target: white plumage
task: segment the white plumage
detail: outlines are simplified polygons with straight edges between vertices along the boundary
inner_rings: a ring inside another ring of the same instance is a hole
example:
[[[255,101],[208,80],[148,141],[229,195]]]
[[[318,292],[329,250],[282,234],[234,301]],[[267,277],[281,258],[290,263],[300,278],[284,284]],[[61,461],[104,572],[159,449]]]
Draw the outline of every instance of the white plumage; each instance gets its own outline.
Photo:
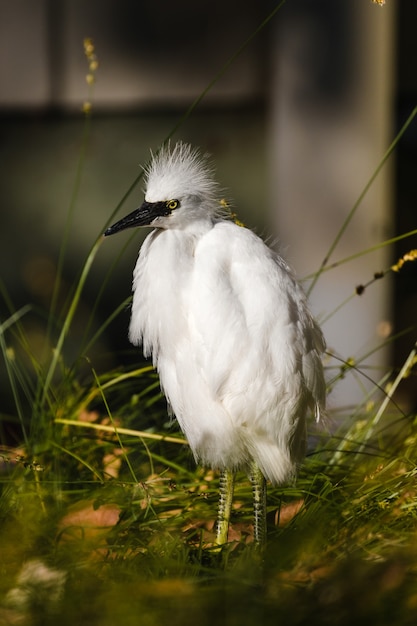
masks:
[[[153,158],[146,172],[145,203],[105,232],[109,234],[130,226],[148,225],[154,228],[143,243],[134,272],[132,313],[129,334],[131,342],[136,345],[143,344],[144,355],[152,357],[159,374],[163,390],[198,462],[222,470],[248,469],[254,461],[265,477],[276,484],[292,478],[305,453],[306,414],[309,407],[318,419],[325,404],[325,387],[321,359],[324,343],[322,333],[309,311],[305,296],[285,261],[252,232],[221,216],[221,192],[206,158],[186,144],[178,143],[173,149],[165,148]]]

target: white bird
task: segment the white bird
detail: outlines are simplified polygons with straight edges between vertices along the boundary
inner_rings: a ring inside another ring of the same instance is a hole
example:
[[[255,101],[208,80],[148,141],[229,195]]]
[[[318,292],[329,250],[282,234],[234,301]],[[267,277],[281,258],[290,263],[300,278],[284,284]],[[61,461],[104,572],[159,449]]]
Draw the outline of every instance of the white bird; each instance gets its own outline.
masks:
[[[220,201],[221,192],[207,158],[187,144],[180,142],[173,147],[163,147],[145,170],[146,182],[145,200],[141,206],[106,230],[105,236],[139,225],[154,228],[142,245],[134,272],[132,309],[129,334],[130,341],[136,345],[142,344],[145,357],[152,356],[167,401],[188,441],[197,462],[221,471],[219,514],[215,542],[220,545],[227,541],[233,493],[234,474],[239,469],[247,470],[251,476],[254,498],[254,538],[257,543],[264,543],[266,535],[266,479],[276,485],[293,479],[305,454],[306,440],[306,414],[310,408],[318,420],[325,407],[325,386],[321,358],[325,345],[321,330],[309,311],[305,295],[286,262],[250,230],[228,219]]]

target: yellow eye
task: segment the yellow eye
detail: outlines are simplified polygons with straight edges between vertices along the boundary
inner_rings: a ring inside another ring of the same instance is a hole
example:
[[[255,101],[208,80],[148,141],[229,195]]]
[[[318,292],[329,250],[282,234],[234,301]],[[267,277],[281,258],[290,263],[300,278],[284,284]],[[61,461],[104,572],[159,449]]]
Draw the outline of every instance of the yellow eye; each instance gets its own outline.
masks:
[[[169,210],[173,210],[177,208],[179,205],[180,204],[178,200],[171,200],[166,202],[166,206]]]

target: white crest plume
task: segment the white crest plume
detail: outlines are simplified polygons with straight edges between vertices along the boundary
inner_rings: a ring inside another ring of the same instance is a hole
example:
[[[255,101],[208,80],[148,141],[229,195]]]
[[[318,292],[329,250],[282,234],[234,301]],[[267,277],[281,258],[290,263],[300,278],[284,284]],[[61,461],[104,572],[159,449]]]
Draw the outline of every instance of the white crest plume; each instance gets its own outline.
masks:
[[[181,198],[189,196],[196,196],[204,200],[205,204],[214,203],[218,206],[221,192],[220,188],[214,177],[214,169],[210,162],[207,154],[202,155],[199,150],[183,142],[178,142],[172,149],[170,143],[162,147],[158,153],[152,156],[151,162],[145,170],[146,188],[146,201],[151,202]]]

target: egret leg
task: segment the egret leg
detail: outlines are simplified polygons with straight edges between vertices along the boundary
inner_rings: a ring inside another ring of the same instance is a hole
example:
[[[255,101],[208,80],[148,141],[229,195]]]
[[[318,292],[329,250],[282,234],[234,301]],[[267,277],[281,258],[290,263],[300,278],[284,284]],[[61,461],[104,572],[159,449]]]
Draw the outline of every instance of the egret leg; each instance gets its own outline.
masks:
[[[254,522],[254,542],[260,547],[266,544],[267,527],[266,529],[266,481],[261,471],[255,462],[251,464],[250,479],[252,484],[253,500]]]
[[[227,543],[228,537],[228,531],[231,513],[232,503],[233,498],[234,480],[235,474],[231,471],[226,469],[221,472],[219,482],[220,499],[219,501],[218,516],[215,541],[217,545],[221,545]]]

